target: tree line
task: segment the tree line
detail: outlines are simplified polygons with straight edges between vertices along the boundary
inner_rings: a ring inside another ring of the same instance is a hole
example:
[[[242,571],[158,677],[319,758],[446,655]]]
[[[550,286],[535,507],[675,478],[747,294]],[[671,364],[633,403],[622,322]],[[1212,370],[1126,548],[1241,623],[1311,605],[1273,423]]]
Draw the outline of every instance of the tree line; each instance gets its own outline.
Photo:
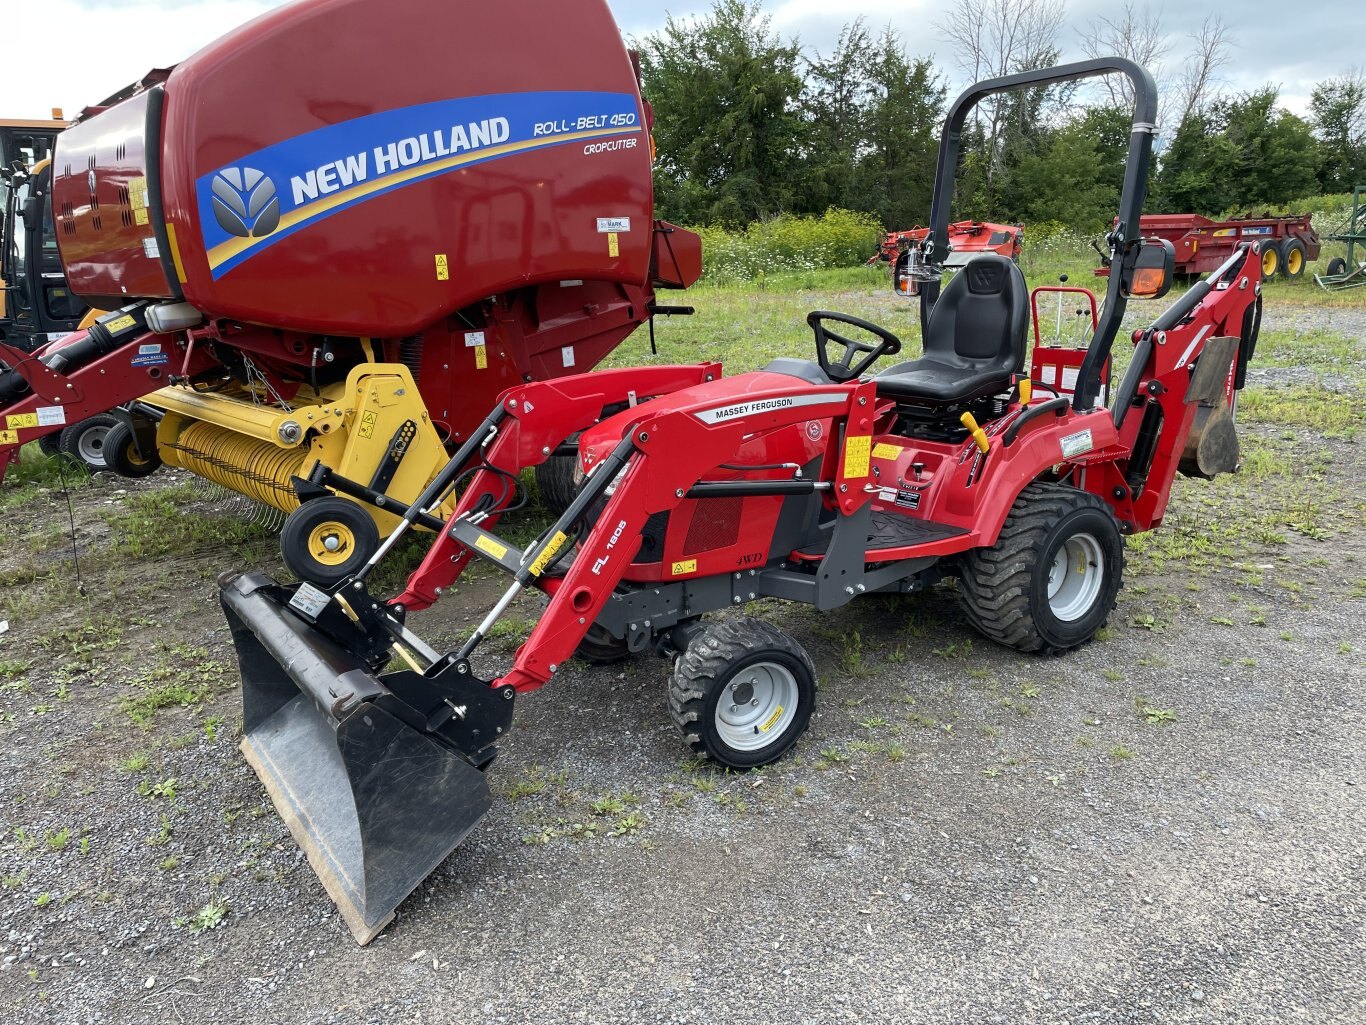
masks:
[[[663,29],[639,41],[644,89],[655,110],[656,200],[661,215],[683,223],[739,225],[781,214],[818,214],[832,206],[875,214],[888,227],[905,227],[928,219],[939,133],[950,97],[948,70],[911,53],[890,26],[875,34],[861,18],[843,27],[831,51],[821,54],[775,32],[757,0],[716,0],[708,14],[682,21],[669,16]],[[1316,83],[1307,119],[1282,108],[1276,84],[1237,94],[1219,89],[1220,72],[1234,56],[1236,42],[1216,15],[1207,19],[1179,63],[1170,59],[1173,43],[1153,9],[1128,6],[1113,15],[1094,19],[1079,31],[1081,49],[1092,56],[1125,55],[1156,72],[1161,95],[1158,153],[1150,177],[1148,210],[1211,214],[1276,206],[1304,196],[1366,184],[1366,76],[1356,71]],[[968,124],[963,141],[953,215],[1000,221],[1057,221],[1088,231],[1109,222],[1117,203],[1130,127],[1132,92],[1123,76],[1107,76],[1090,84],[1070,84],[1009,94],[983,103]],[[1066,0],[955,0],[938,28],[953,45],[957,77],[964,82],[1059,64]]]

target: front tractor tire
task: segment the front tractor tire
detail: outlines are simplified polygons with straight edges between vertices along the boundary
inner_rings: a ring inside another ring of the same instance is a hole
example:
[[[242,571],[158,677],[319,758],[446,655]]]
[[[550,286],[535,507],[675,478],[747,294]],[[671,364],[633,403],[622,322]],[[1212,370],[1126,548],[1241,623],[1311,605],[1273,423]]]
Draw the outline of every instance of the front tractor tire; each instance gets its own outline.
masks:
[[[1112,612],[1123,579],[1124,548],[1119,526],[1109,508],[1098,497],[1065,485],[1035,483],[1028,485],[1016,499],[994,547],[974,550],[965,556],[960,583],[964,609],[971,623],[989,639],[1020,651],[1057,655],[1091,641]]]
[[[693,753],[731,769],[745,770],[769,764],[789,751],[808,727],[815,703],[815,673],[811,658],[793,638],[765,622],[747,617],[709,623],[692,641],[677,662],[667,695],[671,714]]]
[[[371,515],[357,503],[340,497],[321,497],[304,502],[286,518],[280,535],[281,554],[286,566],[301,580],[325,587],[334,585],[357,572],[378,548],[380,543],[379,531]]]

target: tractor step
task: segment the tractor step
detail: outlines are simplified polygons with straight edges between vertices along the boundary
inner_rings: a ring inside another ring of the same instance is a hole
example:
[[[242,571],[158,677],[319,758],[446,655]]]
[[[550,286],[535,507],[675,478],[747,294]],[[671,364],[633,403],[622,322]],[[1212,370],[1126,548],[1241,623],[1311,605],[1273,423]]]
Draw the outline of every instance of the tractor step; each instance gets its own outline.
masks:
[[[871,521],[866,546],[869,562],[885,557],[886,551],[908,548],[969,534],[967,529],[933,521],[916,519],[903,515],[877,510],[871,512]],[[819,541],[796,550],[793,557],[800,561],[818,561],[824,557],[830,543],[829,536]]]

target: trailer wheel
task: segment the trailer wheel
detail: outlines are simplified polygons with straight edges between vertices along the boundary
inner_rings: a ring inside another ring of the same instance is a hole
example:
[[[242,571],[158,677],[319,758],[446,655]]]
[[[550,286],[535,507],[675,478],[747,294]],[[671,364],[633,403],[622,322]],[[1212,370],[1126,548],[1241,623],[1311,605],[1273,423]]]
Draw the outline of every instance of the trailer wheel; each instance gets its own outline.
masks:
[[[355,502],[339,497],[324,497],[305,502],[285,519],[280,540],[282,557],[286,565],[299,579],[323,586],[332,586],[358,571],[378,548],[380,541],[378,528],[369,513]]]
[[[57,455],[61,452],[60,443],[61,432],[54,432],[43,436],[38,439],[38,444],[41,452],[48,456],[53,456]]]
[[[1281,272],[1284,277],[1291,279],[1302,277],[1307,260],[1306,248],[1302,240],[1295,238],[1290,238],[1284,245],[1281,253],[1282,261]]]
[[[1326,269],[1326,276],[1337,276],[1346,272],[1347,268],[1347,264],[1345,259],[1341,257],[1334,257],[1328,263]]]
[[[1273,239],[1266,239],[1261,244],[1261,269],[1262,277],[1265,281],[1275,276],[1282,264],[1280,252]]]
[[[1106,622],[1121,586],[1124,560],[1123,540],[1113,514],[1099,498],[1074,488],[1055,484],[1030,483],[1014,502],[995,547],[972,550],[965,558],[959,587],[966,613],[973,625],[988,638],[1021,651],[1056,655],[1089,642]]]
[[[139,452],[132,429],[125,423],[119,423],[109,431],[104,440],[103,450],[108,469],[122,477],[136,479],[148,476],[161,467],[162,463],[161,457],[155,448],[145,457]]]
[[[556,516],[563,513],[577,495],[579,484],[575,479],[575,472],[578,464],[575,456],[553,455],[534,467],[534,475],[542,501],[549,511]]]
[[[741,618],[711,623],[694,638],[678,661],[668,691],[669,709],[688,746],[697,754],[729,768],[743,770],[769,764],[790,750],[809,724],[815,701],[815,672],[810,658],[796,641],[773,626],[757,619]]]
[[[105,439],[111,430],[121,422],[111,414],[98,414],[67,427],[60,433],[59,450],[82,462],[92,471],[107,469],[107,461],[104,452]]]

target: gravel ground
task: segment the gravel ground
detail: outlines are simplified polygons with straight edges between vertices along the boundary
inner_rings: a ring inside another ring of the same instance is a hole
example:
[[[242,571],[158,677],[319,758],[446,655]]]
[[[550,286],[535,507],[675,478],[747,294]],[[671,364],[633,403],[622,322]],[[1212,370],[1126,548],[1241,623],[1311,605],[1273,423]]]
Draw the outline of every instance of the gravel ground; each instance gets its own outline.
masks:
[[[1361,444],[1278,427],[1250,426],[1248,443],[1278,463],[1265,477],[1180,482],[1164,530],[1134,552],[1128,583],[1105,637],[1059,660],[1023,657],[974,637],[945,586],[906,600],[869,599],[829,616],[778,603],[754,610],[790,631],[811,653],[822,675],[818,714],[795,756],[758,774],[724,775],[691,764],[663,706],[664,664],[653,658],[605,670],[573,665],[550,687],[525,699],[493,774],[498,803],[469,839],[401,908],[398,920],[368,948],[357,948],[236,749],[237,677],[212,578],[230,565],[272,563],[264,543],[207,543],[171,558],[125,559],[107,521],[176,479],[95,483],[73,495],[88,598],[71,591],[56,494],[10,510],[0,577],[10,631],[0,641],[0,1018],[9,1022],[545,1022],[1362,1023],[1366,797],[1366,508]],[[487,603],[493,582],[481,578],[415,621],[419,632],[449,640]],[[124,702],[178,680],[204,689],[137,726]],[[1323,325],[1366,337],[1366,315],[1332,310]],[[1252,514],[1280,517],[1260,535],[1225,530]],[[486,672],[511,657],[512,639],[487,655]],[[189,501],[180,515],[213,517],[211,502]]]

